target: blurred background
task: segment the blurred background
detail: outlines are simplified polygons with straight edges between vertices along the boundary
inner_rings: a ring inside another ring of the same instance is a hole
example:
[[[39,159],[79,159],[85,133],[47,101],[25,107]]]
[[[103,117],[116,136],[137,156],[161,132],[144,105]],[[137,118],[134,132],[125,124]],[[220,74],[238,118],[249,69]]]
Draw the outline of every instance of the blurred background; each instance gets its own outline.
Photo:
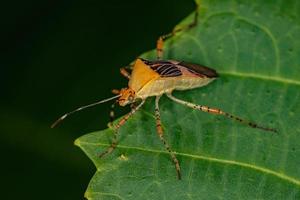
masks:
[[[193,0],[161,0],[157,1],[149,0],[109,0],[105,1],[87,0],[83,1],[75,0],[27,0],[10,0],[0,6],[1,23],[0,42],[0,64],[1,68],[0,77],[1,90],[0,133],[1,167],[1,199],[82,199],[86,188],[95,170],[92,163],[79,148],[73,145],[74,140],[84,134],[105,128],[109,119],[110,104],[104,104],[92,109],[77,114],[67,120],[56,129],[50,129],[51,123],[62,114],[79,106],[93,102],[111,96],[111,89],[124,87],[128,83],[119,73],[119,68],[129,63],[142,53],[154,48],[156,40],[159,35],[169,32],[182,19],[195,9]]]

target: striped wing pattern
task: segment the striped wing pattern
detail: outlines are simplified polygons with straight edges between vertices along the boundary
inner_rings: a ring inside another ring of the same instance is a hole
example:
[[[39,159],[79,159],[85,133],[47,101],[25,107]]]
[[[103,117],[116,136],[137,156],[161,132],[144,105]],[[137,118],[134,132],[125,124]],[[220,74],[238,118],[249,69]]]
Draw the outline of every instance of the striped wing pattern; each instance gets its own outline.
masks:
[[[183,75],[183,71],[180,69],[185,69],[187,70],[191,73],[197,76],[202,77],[214,78],[218,77],[218,76],[217,72],[213,69],[200,65],[191,63],[174,61],[172,60],[163,60],[151,61],[143,59],[142,60],[143,62],[156,72],[162,77],[175,77]]]
[[[182,73],[178,66],[175,64],[169,61],[150,61],[143,59],[143,62],[149,66],[150,66],[150,68],[156,72],[162,77],[172,77],[181,76],[182,74]]]

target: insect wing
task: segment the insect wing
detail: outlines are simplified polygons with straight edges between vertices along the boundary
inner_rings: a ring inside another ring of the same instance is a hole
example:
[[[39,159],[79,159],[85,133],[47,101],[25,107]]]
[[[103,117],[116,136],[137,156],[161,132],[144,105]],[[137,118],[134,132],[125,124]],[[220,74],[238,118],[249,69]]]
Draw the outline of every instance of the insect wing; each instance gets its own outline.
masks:
[[[219,76],[215,70],[208,67],[196,64],[186,62],[182,61],[183,62],[179,62],[177,65],[186,69],[191,73],[198,76],[202,77],[215,78]]]
[[[161,77],[175,77],[183,75],[178,65],[175,65],[177,64],[170,61],[165,61],[161,60],[155,61],[150,61],[143,59],[143,62],[147,65],[154,71],[158,73]]]

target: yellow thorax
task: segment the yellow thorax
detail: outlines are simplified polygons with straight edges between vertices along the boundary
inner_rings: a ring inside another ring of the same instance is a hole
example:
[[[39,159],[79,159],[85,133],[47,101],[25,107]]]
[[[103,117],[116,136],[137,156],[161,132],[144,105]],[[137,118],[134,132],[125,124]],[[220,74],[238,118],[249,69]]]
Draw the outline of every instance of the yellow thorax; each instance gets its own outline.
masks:
[[[159,74],[154,71],[140,59],[137,59],[134,65],[130,80],[129,81],[128,85],[129,87],[130,88],[136,92],[137,92],[149,82],[156,79],[160,77]]]

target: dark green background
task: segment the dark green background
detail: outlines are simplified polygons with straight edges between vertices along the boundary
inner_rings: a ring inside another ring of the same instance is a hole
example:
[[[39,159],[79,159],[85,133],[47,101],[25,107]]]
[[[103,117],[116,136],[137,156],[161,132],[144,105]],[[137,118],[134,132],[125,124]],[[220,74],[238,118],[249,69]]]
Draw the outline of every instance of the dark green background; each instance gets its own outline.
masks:
[[[47,1],[10,1],[4,5],[0,6],[1,19],[1,58],[1,80],[0,143],[1,157],[1,199],[83,199],[84,192],[95,170],[90,160],[72,143],[76,138],[86,133],[106,128],[110,104],[106,104],[74,116],[56,129],[49,129],[50,124],[60,115],[78,106],[111,96],[110,89],[119,88],[126,86],[126,81],[119,73],[119,68],[129,63],[143,52],[147,51],[155,47],[155,42],[158,36],[171,30],[173,26],[194,9],[193,0],[164,0],[156,1],[150,0],[136,1],[130,0],[126,1],[116,0],[99,1],[95,0],[77,1],[59,1],[55,0]]]

